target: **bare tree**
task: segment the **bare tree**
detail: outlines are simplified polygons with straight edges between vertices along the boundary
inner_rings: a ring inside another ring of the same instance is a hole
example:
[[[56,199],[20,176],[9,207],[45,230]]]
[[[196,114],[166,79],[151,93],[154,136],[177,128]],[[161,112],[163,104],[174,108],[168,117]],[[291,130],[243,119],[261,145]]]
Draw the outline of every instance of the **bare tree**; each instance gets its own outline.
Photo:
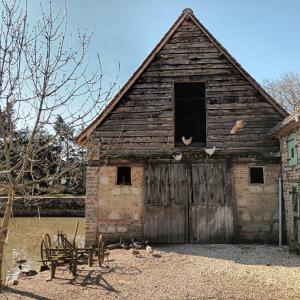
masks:
[[[278,79],[267,80],[267,79],[263,81],[263,85],[270,95],[282,105],[287,111],[291,113],[297,110],[300,106],[300,74],[293,72],[287,72]]]
[[[73,47],[72,38],[67,35],[67,15],[66,10],[54,13],[50,3],[45,9],[41,4],[41,17],[36,24],[29,24],[27,16],[27,7],[17,0],[11,1],[3,0],[1,4],[0,37],[0,179],[0,190],[5,190],[8,196],[0,233],[0,279],[2,284],[2,275],[1,271],[5,244],[12,213],[12,208],[16,194],[27,196],[33,195],[38,186],[44,182],[51,182],[67,173],[72,167],[63,155],[58,156],[57,161],[50,160],[47,166],[40,164],[45,158],[39,154],[48,151],[51,156],[51,147],[58,137],[53,128],[58,117],[62,117],[71,132],[75,133],[93,118],[107,102],[116,83],[112,83],[105,91],[101,85],[103,76],[99,56],[97,56],[97,67],[89,65],[87,50],[92,36],[86,32],[79,32]],[[20,138],[16,133],[16,128],[29,127],[29,136],[26,142],[21,143]],[[45,131],[53,132],[50,138],[42,142],[38,135]]]

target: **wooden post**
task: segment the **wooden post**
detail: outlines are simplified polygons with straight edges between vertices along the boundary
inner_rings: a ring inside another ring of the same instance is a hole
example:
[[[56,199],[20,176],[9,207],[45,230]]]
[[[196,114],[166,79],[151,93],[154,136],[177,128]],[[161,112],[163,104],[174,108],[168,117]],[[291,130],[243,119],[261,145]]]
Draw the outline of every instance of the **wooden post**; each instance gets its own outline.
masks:
[[[89,267],[92,267],[93,263],[93,250],[91,247],[89,250],[88,263]]]
[[[72,265],[72,275],[75,277],[77,274],[77,263],[76,259],[74,259]]]
[[[52,260],[50,264],[50,272],[51,270],[50,275],[51,273],[50,278],[51,279],[53,279],[55,276],[55,274],[57,262],[56,260]]]

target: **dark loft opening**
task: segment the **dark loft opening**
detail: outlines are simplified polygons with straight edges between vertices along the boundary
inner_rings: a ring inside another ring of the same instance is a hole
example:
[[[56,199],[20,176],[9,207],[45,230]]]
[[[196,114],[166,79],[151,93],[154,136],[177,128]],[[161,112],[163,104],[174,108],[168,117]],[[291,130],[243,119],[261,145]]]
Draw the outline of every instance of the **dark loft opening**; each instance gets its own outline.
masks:
[[[250,183],[253,184],[263,184],[264,182],[264,171],[263,167],[250,167]]]
[[[184,144],[182,140],[182,136],[186,139],[193,137],[191,146],[205,146],[206,140],[206,116],[205,93],[205,83],[175,83],[174,91],[175,105],[175,144],[178,146],[183,146]]]
[[[131,183],[131,168],[129,167],[118,167],[117,170],[117,184],[120,185],[130,185]]]

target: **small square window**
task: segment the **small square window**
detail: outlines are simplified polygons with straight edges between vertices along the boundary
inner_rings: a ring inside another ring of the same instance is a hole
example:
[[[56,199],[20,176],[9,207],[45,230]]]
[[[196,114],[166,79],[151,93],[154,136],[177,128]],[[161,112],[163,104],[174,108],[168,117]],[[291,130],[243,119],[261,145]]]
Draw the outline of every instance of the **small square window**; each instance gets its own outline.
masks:
[[[117,185],[130,185],[131,183],[131,168],[129,167],[118,167],[117,170]]]
[[[250,183],[253,184],[264,184],[264,168],[262,167],[250,167]]]

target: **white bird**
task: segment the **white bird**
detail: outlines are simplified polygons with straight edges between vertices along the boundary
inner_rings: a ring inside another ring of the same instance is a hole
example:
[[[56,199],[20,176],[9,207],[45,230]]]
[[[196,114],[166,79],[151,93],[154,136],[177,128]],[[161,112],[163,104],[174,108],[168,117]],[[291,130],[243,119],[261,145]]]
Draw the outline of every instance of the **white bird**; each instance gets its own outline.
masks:
[[[207,155],[212,156],[216,150],[216,148],[214,145],[213,148],[206,148],[205,150],[206,154],[209,154]]]
[[[231,134],[235,134],[236,133],[245,126],[245,124],[244,120],[237,120],[235,123],[235,124],[231,131]]]
[[[178,154],[174,154],[173,157],[176,161],[180,161],[182,158],[182,153],[176,153]]]
[[[182,135],[182,140],[185,145],[188,146],[191,144],[192,144],[193,137],[191,137],[188,139],[187,139],[183,136]]]
[[[147,253],[152,254],[153,252],[153,250],[151,246],[149,245],[147,245],[146,248]]]

